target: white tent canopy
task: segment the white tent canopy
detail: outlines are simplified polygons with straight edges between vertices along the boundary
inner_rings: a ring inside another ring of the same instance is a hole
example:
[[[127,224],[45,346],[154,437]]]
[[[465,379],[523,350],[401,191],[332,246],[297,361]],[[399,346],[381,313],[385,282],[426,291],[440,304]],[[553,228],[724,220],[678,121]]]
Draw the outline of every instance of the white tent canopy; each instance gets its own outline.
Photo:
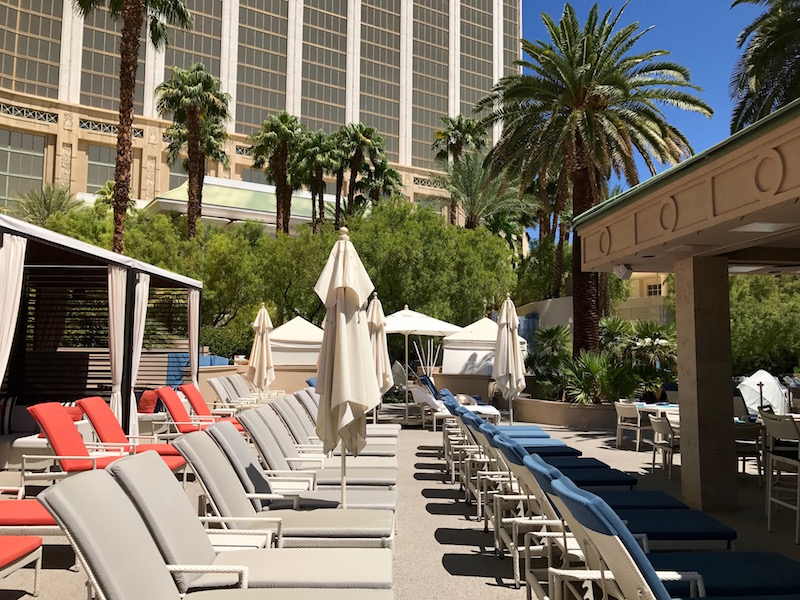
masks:
[[[752,414],[757,414],[761,405],[771,406],[775,414],[780,415],[789,413],[789,403],[787,390],[775,377],[765,370],[759,370],[743,381],[737,386],[743,397],[748,410]]]
[[[445,336],[462,331],[461,327],[446,322],[409,309],[407,305],[402,310],[394,313],[386,317],[386,334],[398,333],[409,335]]]
[[[483,318],[466,327],[461,331],[445,337],[442,342],[443,353],[442,374],[491,375],[492,371],[498,328],[497,324],[489,318]],[[520,345],[524,356],[527,352],[527,342],[520,337]]]
[[[323,339],[323,330],[301,317],[298,316],[273,330],[270,334],[270,341],[274,365],[316,365]]]

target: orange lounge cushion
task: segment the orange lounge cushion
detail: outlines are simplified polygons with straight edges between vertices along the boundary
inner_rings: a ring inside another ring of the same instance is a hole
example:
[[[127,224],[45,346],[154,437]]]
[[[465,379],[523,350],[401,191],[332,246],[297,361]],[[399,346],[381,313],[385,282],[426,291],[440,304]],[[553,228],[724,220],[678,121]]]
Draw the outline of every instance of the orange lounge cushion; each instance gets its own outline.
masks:
[[[163,456],[180,456],[180,454],[176,448],[170,444],[164,443],[159,444],[139,444],[134,447],[137,454],[152,450]]]
[[[21,499],[19,500],[8,500],[0,501],[0,526],[56,526],[57,524],[50,514],[38,500],[34,499]],[[3,535],[0,539],[4,539]]]
[[[42,538],[34,536],[0,536],[0,566],[6,566],[18,560],[34,551],[42,545]]]
[[[74,421],[80,421],[83,417],[83,412],[81,408],[76,406],[74,407],[65,406],[65,410],[70,417]],[[44,433],[40,432],[37,437],[43,438],[46,437]]]

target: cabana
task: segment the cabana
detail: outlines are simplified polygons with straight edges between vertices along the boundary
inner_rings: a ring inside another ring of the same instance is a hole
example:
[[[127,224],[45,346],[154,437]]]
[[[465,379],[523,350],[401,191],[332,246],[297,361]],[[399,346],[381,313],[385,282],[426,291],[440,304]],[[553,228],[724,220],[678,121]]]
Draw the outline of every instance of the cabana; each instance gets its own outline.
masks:
[[[298,315],[286,323],[272,330],[270,334],[270,340],[274,365],[295,365],[316,366],[323,338],[323,330]]]
[[[149,345],[187,339],[190,362],[189,378],[196,383],[199,358],[199,319],[201,282],[4,215],[0,215],[0,272],[3,284],[0,294],[0,391],[6,428],[14,404],[29,405],[45,401],[73,401],[88,395],[105,395],[124,427],[134,434],[138,428],[133,391],[137,381],[155,385],[162,373],[166,377],[166,349],[161,353],[163,366],[153,367],[153,361],[143,359],[142,349],[147,337]]]
[[[495,322],[487,318],[483,318],[466,327],[461,331],[444,337],[442,342],[443,352],[442,373],[456,375],[484,375],[491,376],[494,358],[498,327]],[[520,338],[523,354],[527,354],[527,344],[524,339]]]
[[[735,507],[737,475],[733,412],[730,322],[728,273],[749,274],[800,273],[800,101],[796,101],[713,147],[574,218],[574,225],[581,266],[584,271],[613,271],[623,278],[634,271],[675,273],[675,284],[682,461],[681,481],[684,500],[692,506],[710,510],[723,510]]]

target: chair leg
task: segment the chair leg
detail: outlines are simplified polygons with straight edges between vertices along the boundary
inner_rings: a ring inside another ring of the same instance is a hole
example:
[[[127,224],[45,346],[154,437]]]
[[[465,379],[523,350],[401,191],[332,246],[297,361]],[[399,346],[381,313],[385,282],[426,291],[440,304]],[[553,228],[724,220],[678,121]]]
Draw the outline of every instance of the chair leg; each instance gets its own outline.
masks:
[[[638,453],[640,450],[641,439],[642,435],[642,430],[637,428],[636,433],[636,452]]]
[[[673,464],[673,460],[674,454],[671,448],[670,449],[667,456],[665,451],[665,459],[668,460],[668,479],[671,479],[672,468]]]
[[[38,555],[34,565],[34,579],[33,596],[38,597],[40,588],[39,582],[42,564],[42,555],[41,548],[40,546]]]
[[[616,441],[616,445],[617,449],[621,448],[623,435],[623,430],[619,427],[617,427]]]
[[[653,446],[652,461],[652,465],[651,469],[654,473],[655,469],[656,455],[657,446],[655,445]]]

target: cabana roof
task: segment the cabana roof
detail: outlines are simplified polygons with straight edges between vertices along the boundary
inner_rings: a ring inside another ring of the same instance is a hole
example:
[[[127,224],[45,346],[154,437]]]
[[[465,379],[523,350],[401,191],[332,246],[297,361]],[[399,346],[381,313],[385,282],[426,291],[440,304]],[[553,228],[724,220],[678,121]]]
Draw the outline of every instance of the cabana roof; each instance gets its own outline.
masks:
[[[184,289],[189,288],[202,289],[202,282],[96,246],[44,228],[4,215],[0,214],[0,234],[7,233],[27,238],[26,266],[79,267],[105,267],[109,265],[118,266],[149,274],[153,287],[171,289]]]

